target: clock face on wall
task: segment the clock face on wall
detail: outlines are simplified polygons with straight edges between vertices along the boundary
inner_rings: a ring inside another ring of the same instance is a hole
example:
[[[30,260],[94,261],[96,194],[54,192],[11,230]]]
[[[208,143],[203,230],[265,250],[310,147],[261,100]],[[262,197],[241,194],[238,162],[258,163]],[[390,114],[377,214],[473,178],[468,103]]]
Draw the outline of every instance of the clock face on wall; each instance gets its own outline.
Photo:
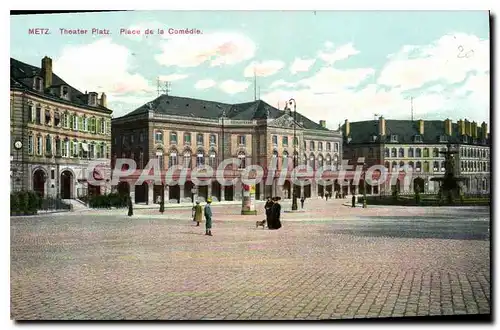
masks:
[[[22,142],[18,140],[19,141],[15,141],[14,146],[16,149],[21,149],[22,147]]]

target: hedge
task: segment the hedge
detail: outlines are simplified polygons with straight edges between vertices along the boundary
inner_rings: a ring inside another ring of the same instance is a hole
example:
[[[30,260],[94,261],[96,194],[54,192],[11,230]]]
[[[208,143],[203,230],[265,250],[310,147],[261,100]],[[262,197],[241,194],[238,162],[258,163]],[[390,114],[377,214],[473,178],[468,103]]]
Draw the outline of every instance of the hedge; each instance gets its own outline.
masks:
[[[32,191],[21,191],[17,192],[10,193],[10,215],[32,215],[37,214],[37,212],[41,207],[41,199],[38,194]]]
[[[118,208],[122,208],[127,207],[128,195],[124,194],[112,193],[107,195],[95,195],[90,197],[88,201],[89,207],[94,208],[111,208],[113,207]]]

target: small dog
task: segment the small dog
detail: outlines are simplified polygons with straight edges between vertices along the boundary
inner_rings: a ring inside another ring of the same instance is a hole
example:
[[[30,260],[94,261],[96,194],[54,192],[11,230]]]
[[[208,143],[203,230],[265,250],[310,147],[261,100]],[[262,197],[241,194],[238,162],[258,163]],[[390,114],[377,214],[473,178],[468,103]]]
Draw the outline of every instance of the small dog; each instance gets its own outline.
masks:
[[[260,226],[264,227],[262,228],[265,229],[266,220],[265,219],[261,221],[256,221],[256,228],[258,228]]]

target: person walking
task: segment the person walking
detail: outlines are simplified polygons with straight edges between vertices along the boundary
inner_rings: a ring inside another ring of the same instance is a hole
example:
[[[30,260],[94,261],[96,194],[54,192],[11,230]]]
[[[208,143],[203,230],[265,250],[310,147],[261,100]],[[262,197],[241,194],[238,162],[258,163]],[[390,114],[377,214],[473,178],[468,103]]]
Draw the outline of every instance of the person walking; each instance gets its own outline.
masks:
[[[281,226],[280,218],[281,210],[281,206],[279,202],[281,198],[280,197],[276,197],[273,199],[274,201],[272,208],[272,217],[273,225],[268,229],[274,229],[272,230],[280,229],[282,225]]]
[[[301,209],[305,208],[304,207],[305,197],[303,197],[305,196],[301,197],[300,201],[301,203]]]
[[[203,212],[202,205],[201,207],[199,200],[198,202],[197,200],[196,205],[194,208],[194,221],[198,222],[197,223],[196,226],[200,226],[200,222],[202,222],[203,218]]]
[[[206,234],[204,235],[212,236],[211,230],[212,226],[212,215],[211,204],[212,200],[213,199],[209,198],[207,199],[207,203],[204,208],[204,213],[206,221]]]
[[[272,225],[272,210],[273,201],[271,197],[268,197],[264,207],[265,207],[266,219],[267,225],[269,229]]]

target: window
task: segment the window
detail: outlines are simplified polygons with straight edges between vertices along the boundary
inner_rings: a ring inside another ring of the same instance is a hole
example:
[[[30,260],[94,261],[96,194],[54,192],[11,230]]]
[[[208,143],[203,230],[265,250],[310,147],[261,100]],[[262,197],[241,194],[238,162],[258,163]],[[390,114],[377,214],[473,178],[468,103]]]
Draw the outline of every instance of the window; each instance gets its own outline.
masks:
[[[323,146],[322,142],[318,142],[318,151],[323,151]]]
[[[184,154],[184,162],[183,166],[187,168],[190,168],[191,166],[191,152],[189,151],[185,151]]]
[[[62,97],[65,98],[69,98],[69,88],[67,86],[63,86],[62,89]]]
[[[422,157],[421,150],[420,148],[416,148],[416,157],[418,158]]]
[[[334,146],[334,152],[339,152],[339,143],[335,143]]]
[[[78,142],[79,141],[75,140],[71,143],[70,144],[70,157],[77,157],[79,153],[78,146]]]
[[[289,152],[285,151],[283,152],[282,161],[282,168],[283,168],[287,169],[289,165],[288,162],[289,162],[288,153]]]
[[[168,166],[170,167],[178,165],[178,154],[176,150],[172,150],[170,153],[169,157]]]
[[[288,146],[288,136],[283,136],[282,139],[282,145],[284,146]]]
[[[391,157],[397,157],[397,150],[396,148],[392,148],[391,151]]]
[[[390,152],[389,148],[385,148],[384,151],[384,155],[385,157],[389,157],[390,156]]]
[[[38,91],[42,91],[42,78],[38,77],[35,77],[34,82],[34,89],[36,89]]]
[[[271,168],[273,169],[277,169],[278,167],[278,151],[276,150],[274,150],[272,155],[271,164]]]
[[[438,157],[439,155],[439,149],[437,148],[433,148],[433,151],[432,156],[434,157]]]
[[[35,121],[36,115],[35,108],[33,104],[29,104],[28,120],[30,123],[34,123]]]
[[[412,161],[411,160],[408,164],[408,168],[411,170],[415,169],[414,168],[414,162]]]
[[[77,128],[77,119],[75,114],[71,114],[70,117],[70,128],[74,130],[78,129]]]
[[[106,128],[106,121],[102,118],[103,119],[99,119],[99,124],[100,132],[101,134],[105,134]]]
[[[428,148],[424,148],[423,151],[423,157],[429,157],[429,150]]]
[[[333,165],[332,163],[331,156],[329,155],[327,155],[326,160],[326,164],[327,166],[331,166]]]
[[[238,138],[238,144],[242,146],[245,145],[246,145],[246,136],[244,135],[239,135]]]
[[[94,134],[96,134],[97,130],[96,125],[96,119],[97,118],[94,117],[90,118],[89,127],[89,131]]]
[[[313,170],[316,169],[315,166],[315,158],[314,154],[311,154],[309,158],[309,165]]]
[[[33,154],[34,150],[34,142],[33,135],[30,133],[28,137],[28,152],[29,154]]]
[[[45,112],[45,125],[50,125],[51,123],[51,117],[50,110],[46,109]]]
[[[209,165],[212,169],[216,169],[217,167],[217,159],[215,151],[211,150],[209,154]]]
[[[177,133],[175,132],[171,132],[170,135],[170,144],[177,144],[178,142],[177,137]]]
[[[88,155],[89,153],[88,157],[91,159],[94,159],[96,155],[95,154],[95,144],[96,143],[92,142],[88,145],[89,150]]]
[[[199,133],[197,135],[197,145],[203,145],[204,143],[204,138],[203,134]]]
[[[46,136],[45,147],[46,153],[47,155],[51,155],[52,153],[52,137],[49,135]]]
[[[155,143],[163,143],[163,132],[158,130],[156,131],[155,132]]]
[[[239,167],[240,169],[244,169],[246,166],[246,154],[243,152],[239,152],[238,154],[238,158],[240,162]]]
[[[422,136],[420,135],[415,135],[414,138],[414,142],[420,143],[421,141],[422,143]]]
[[[414,157],[414,150],[413,148],[409,148],[408,151],[408,157]]]
[[[59,137],[56,137],[55,142],[56,153],[55,154],[56,157],[60,157],[61,155],[61,141]]]
[[[326,150],[327,152],[331,151],[331,144],[332,143],[328,142],[326,144]]]
[[[438,172],[439,170],[439,163],[438,161],[434,161],[433,164],[433,168],[434,172]],[[463,166],[463,161],[462,163],[462,168]]]
[[[422,165],[420,161],[417,161],[416,164],[415,170],[418,172],[420,172],[422,168]]]
[[[158,160],[159,167],[162,171],[165,167],[164,166],[164,153],[163,149],[157,149],[156,152],[156,156]]]
[[[184,133],[184,144],[187,145],[191,145],[191,133]]]
[[[424,172],[428,172],[430,171],[429,168],[429,162],[427,161],[425,161],[423,165],[423,170]]]
[[[403,161],[400,161],[399,166],[399,170],[402,171],[404,170],[404,167],[405,165]]]
[[[275,135],[273,135],[272,138],[272,144],[275,146],[279,145],[278,144],[278,137]]]
[[[448,137],[445,135],[441,135],[440,137],[440,141],[441,143],[445,143],[448,142]]]
[[[397,162],[395,161],[392,162],[392,167],[391,171],[394,172],[396,171],[397,166]]]
[[[134,144],[135,139],[135,135],[133,132],[130,136],[130,143],[133,144]]]
[[[314,141],[310,141],[310,150],[313,151],[315,150],[315,145]]]
[[[390,162],[386,161],[384,164],[384,167],[388,169],[389,171],[391,167],[390,166]]]
[[[214,134],[210,134],[209,141],[210,145],[216,145],[217,141],[216,135]]]
[[[41,135],[38,135],[37,137],[36,154],[40,156],[42,155],[43,151],[43,139]]]
[[[307,148],[307,144],[305,140],[303,142],[303,149],[305,150]]]
[[[55,178],[55,170],[53,169],[51,169],[51,180],[54,180]]]
[[[90,93],[90,105],[96,105],[97,103],[97,97],[95,93]]]
[[[299,142],[298,137],[295,137],[294,142],[294,146],[296,146],[296,148],[299,144],[298,140]]]
[[[198,151],[196,161],[196,166],[199,167],[203,166],[205,164],[204,155],[203,151]]]
[[[318,158],[318,167],[321,168],[324,166],[324,160],[322,155],[319,155]]]
[[[144,133],[142,132],[140,132],[139,137],[139,141],[140,143],[144,142]]]
[[[399,157],[405,157],[405,155],[404,148],[399,148]]]
[[[64,157],[68,157],[68,156],[70,153],[70,142],[67,137],[63,142],[62,155]]]
[[[35,119],[36,124],[41,125],[41,107],[38,105],[36,108],[36,121]]]
[[[306,154],[304,154],[302,160],[302,165],[307,165],[307,159],[308,159]]]
[[[392,136],[391,134],[391,142],[398,142],[398,136],[393,134]]]
[[[54,114],[54,126],[59,127],[60,127],[61,121],[60,113],[57,110]]]

